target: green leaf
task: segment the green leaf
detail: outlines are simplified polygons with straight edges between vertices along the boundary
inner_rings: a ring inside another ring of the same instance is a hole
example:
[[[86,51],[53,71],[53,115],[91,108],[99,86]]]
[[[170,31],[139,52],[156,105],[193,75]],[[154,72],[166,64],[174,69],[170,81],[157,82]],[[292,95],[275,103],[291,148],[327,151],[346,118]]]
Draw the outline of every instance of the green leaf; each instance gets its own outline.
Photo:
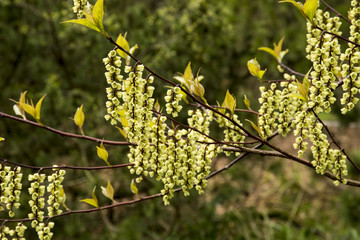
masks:
[[[127,41],[124,36],[121,35],[123,34],[119,34],[118,39],[117,37],[116,43],[121,47],[128,52],[130,51],[130,47],[128,42]],[[118,54],[123,58],[126,59],[128,55],[123,51],[119,49],[117,49]]]
[[[160,112],[160,105],[158,101],[157,99],[154,105],[154,109],[156,112]]]
[[[317,9],[319,6],[319,0],[305,0],[307,1],[303,4],[300,2],[296,2],[293,0],[284,0],[279,2],[279,3],[283,3],[285,2],[292,3],[302,14],[306,19],[313,23],[313,19]]]
[[[230,94],[229,90],[227,90],[225,98],[222,104],[222,107],[224,107],[230,110],[230,111],[233,116],[236,106],[236,98],[232,95]]]
[[[77,110],[74,116],[74,121],[75,123],[79,128],[82,134],[84,135],[83,129],[82,128],[85,118],[85,116],[83,112],[83,105],[81,105]]]
[[[263,140],[263,136],[261,132],[260,127],[251,121],[252,120],[244,119],[247,121],[251,124],[253,128],[259,135]]]
[[[30,104],[23,102],[19,102],[19,106],[27,113],[30,114],[34,119],[35,117],[35,109],[32,102],[30,103],[32,104]]]
[[[261,47],[257,49],[263,51],[264,51],[272,55],[273,56],[277,59],[278,59],[278,55],[277,54],[274,50],[267,47]]]
[[[185,82],[185,86],[190,90],[190,85],[191,87],[194,78],[191,68],[191,62],[189,62],[184,72],[184,73],[183,77]]]
[[[301,2],[297,2],[293,0],[282,0],[284,1],[279,1],[279,3],[287,3],[285,2],[291,3],[305,16],[303,9],[303,4]]]
[[[111,166],[108,161],[108,153],[103,144],[102,142],[100,146],[101,147],[96,146],[97,150],[97,154],[100,159],[104,160],[107,165],[111,167]]]
[[[261,81],[262,81],[263,76],[266,71],[266,68],[265,70],[261,70],[260,64],[257,62],[256,58],[254,59],[252,59],[247,62],[247,66],[250,73],[252,75],[256,77]]]
[[[136,185],[136,183],[134,179],[132,179],[130,186],[131,191],[135,194],[138,195],[138,189]]]
[[[288,49],[282,51],[282,46],[284,38],[283,36],[279,42],[278,44],[274,43],[274,49],[271,49],[267,47],[261,47],[257,49],[263,51],[264,51],[270,54],[276,58],[280,64],[283,58],[286,54],[288,51]]]
[[[310,22],[313,22],[313,19],[317,9],[319,6],[319,0],[306,0],[305,4],[303,6],[303,11],[305,15]]]
[[[114,201],[114,191],[113,187],[110,182],[109,180],[106,187],[106,188],[101,186],[102,192],[103,195],[113,201]]]
[[[14,111],[16,115],[19,115],[23,117],[23,119],[27,119],[26,118],[25,112],[22,106],[20,105],[22,104],[26,104],[26,95],[27,91],[26,90],[20,94],[20,97],[19,102],[14,101],[16,100],[9,99],[12,101],[16,103],[17,104],[13,106]]]
[[[35,118],[40,124],[40,114],[42,102],[46,95],[46,93],[37,103],[35,109]]]
[[[93,9],[92,13],[92,17],[96,26],[100,29],[101,33],[105,33],[105,31],[103,25],[103,18],[104,14],[103,5],[103,0],[97,0],[97,1],[94,6]]]
[[[246,97],[248,96],[244,95],[244,103],[246,107],[250,110],[251,110],[250,105],[250,100]]]
[[[119,127],[115,126],[119,131],[126,140],[127,138],[127,136],[126,131]]]
[[[98,200],[95,194],[96,186],[93,189],[92,194],[92,198],[90,199],[91,198],[81,200],[81,201],[89,204],[95,207],[99,208],[98,201]]]
[[[92,22],[87,19],[83,19],[83,18],[81,19],[74,19],[63,22],[61,23],[74,23],[82,25],[90,28],[96,31],[101,33],[101,30]]]
[[[308,98],[308,92],[306,88],[305,88],[303,84],[302,85],[299,81],[295,81],[297,82],[297,88],[299,92],[300,96],[302,96],[302,99],[307,100]]]

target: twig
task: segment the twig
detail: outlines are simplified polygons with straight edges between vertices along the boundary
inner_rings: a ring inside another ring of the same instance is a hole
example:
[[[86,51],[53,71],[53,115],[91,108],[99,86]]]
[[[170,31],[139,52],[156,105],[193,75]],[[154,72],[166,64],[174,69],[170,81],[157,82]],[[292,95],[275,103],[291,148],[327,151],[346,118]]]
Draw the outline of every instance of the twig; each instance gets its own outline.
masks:
[[[6,118],[20,122],[22,122],[30,125],[44,129],[62,136],[66,137],[82,139],[104,144],[111,145],[119,145],[124,146],[135,145],[136,147],[136,143],[125,142],[117,141],[105,140],[88,136],[84,135],[80,135],[66,132],[56,129],[50,127],[45,125],[41,125],[35,122],[25,119],[17,117],[1,112],[0,113],[0,117]]]

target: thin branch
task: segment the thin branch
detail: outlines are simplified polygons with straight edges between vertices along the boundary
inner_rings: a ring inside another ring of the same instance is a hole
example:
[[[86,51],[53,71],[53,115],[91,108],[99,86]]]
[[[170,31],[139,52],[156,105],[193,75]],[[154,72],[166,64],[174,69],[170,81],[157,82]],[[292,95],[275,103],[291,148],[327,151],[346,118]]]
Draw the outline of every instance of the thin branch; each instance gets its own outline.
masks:
[[[323,0],[320,1],[329,9],[337,15],[335,16],[337,16],[343,19],[349,23],[350,25],[351,23],[351,21],[347,18],[332,7]]]
[[[18,163],[11,161],[10,161],[6,159],[0,158],[0,160],[2,163],[3,164],[8,164],[16,166],[19,166],[23,168],[34,169],[38,170],[57,169],[63,169],[82,170],[88,170],[86,171],[99,170],[110,169],[121,168],[131,166],[135,164],[131,163],[128,163],[115,165],[107,166],[88,167],[72,166],[61,165],[59,166],[34,166]]]
[[[0,113],[0,117],[6,118],[20,122],[44,129],[62,136],[66,137],[82,139],[104,144],[109,145],[120,145],[122,146],[137,145],[134,143],[117,141],[105,140],[88,136],[84,135],[80,135],[66,132],[56,129],[50,127],[45,125],[41,125],[35,122],[25,119],[14,116],[1,112]]]
[[[287,66],[281,62],[279,62],[279,65],[283,68],[285,69],[292,74],[295,75],[303,77],[307,76],[306,75],[302,73],[296,71]],[[311,78],[310,75],[309,78]]]

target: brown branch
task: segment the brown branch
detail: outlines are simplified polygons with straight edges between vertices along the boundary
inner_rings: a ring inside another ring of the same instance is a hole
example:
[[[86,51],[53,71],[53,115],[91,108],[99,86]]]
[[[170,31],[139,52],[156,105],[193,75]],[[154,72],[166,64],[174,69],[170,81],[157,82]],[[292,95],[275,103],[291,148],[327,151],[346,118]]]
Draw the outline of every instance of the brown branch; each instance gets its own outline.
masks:
[[[351,24],[351,21],[347,18],[332,7],[323,0],[320,1],[329,9],[337,15],[335,16],[337,16],[343,19],[349,23]]]
[[[42,125],[38,123],[25,119],[14,116],[1,112],[0,113],[0,117],[7,118],[13,120],[31,125],[40,128],[44,129],[59,135],[66,137],[82,139],[99,143],[101,143],[109,145],[119,145],[123,146],[136,145],[135,143],[124,142],[118,141],[105,140],[88,136],[84,135],[80,135],[66,132],[56,129],[50,127],[45,125]]]
[[[38,170],[57,169],[63,169],[82,170],[88,170],[86,171],[99,170],[110,169],[121,168],[131,166],[135,164],[131,163],[128,163],[115,165],[107,166],[86,167],[74,166],[68,166],[64,165],[56,166],[34,166],[18,163],[10,161],[6,159],[0,158],[0,161],[4,164],[8,164],[16,166],[19,166],[23,168],[33,169]]]

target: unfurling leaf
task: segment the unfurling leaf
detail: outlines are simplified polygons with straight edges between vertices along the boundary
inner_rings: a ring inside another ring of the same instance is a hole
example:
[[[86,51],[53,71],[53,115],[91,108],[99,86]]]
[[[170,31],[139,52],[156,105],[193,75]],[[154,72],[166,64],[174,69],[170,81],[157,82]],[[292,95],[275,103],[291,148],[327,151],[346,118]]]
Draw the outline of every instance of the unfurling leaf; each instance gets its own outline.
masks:
[[[131,191],[135,194],[138,195],[138,189],[136,185],[136,183],[134,179],[132,179],[130,186]]]
[[[97,150],[97,154],[100,159],[104,160],[106,164],[110,167],[111,167],[110,163],[108,161],[108,153],[103,144],[102,142],[100,145],[100,147],[96,146]]]
[[[81,105],[77,110],[74,116],[74,121],[75,123],[79,128],[82,134],[84,135],[83,128],[82,128],[85,118],[85,116],[83,112],[83,105]]]
[[[310,22],[312,22],[315,15],[316,11],[319,6],[319,0],[306,0],[306,1],[303,6],[303,10],[305,15]]]
[[[18,106],[18,108],[31,115],[38,123],[42,125],[40,118],[40,114],[42,102],[46,95],[46,94],[38,101],[35,107],[31,99],[30,104],[25,101],[25,96],[26,92],[25,90],[23,97],[20,98],[20,102],[17,102]]]
[[[126,33],[125,36],[122,36],[122,34],[119,34],[118,39],[117,37],[116,43],[126,51],[128,52],[130,51],[130,47],[128,42],[127,41],[125,37],[126,37]],[[123,58],[126,59],[128,55],[123,51],[121,49],[117,49],[118,54]]]
[[[247,64],[250,74],[256,77],[261,81],[262,81],[263,76],[266,71],[266,68],[265,70],[261,70],[260,64],[258,63],[256,59],[250,59]]]
[[[99,28],[101,33],[105,33],[105,31],[103,25],[103,15],[104,17],[103,2],[105,0],[97,0],[93,8],[92,15],[95,25]]]
[[[95,207],[99,208],[98,201],[98,200],[95,194],[96,186],[93,189],[92,194],[92,198],[84,199],[79,201],[81,201],[87,203]]]
[[[113,187],[110,182],[109,180],[106,187],[106,188],[101,186],[102,192],[103,195],[111,200],[115,202],[114,197],[114,191]]]
[[[82,25],[90,28],[98,32],[100,32],[100,29],[96,26],[90,21],[87,19],[83,19],[84,18],[80,19],[74,19],[63,22],[61,23],[74,23]]]
[[[159,114],[160,112],[160,105],[157,99],[154,105],[154,110],[158,112]]]
[[[191,68],[191,62],[189,62],[184,72],[183,77],[183,78],[185,82],[185,86],[189,88],[190,88],[191,84],[192,83],[194,78]]]
[[[245,120],[247,121],[251,124],[254,130],[258,133],[261,138],[263,138],[263,134],[261,132],[259,125],[257,125],[250,120],[246,119]]]
[[[127,135],[126,131],[119,127],[115,126],[119,131],[124,138],[127,139]]]
[[[302,14],[306,19],[313,23],[313,19],[317,9],[319,6],[319,0],[306,0],[306,1],[303,5],[301,2],[297,2],[293,0],[282,0],[284,1],[279,1],[279,3],[283,3],[285,2],[292,3]]]
[[[225,98],[222,104],[222,107],[224,107],[230,110],[231,114],[232,115],[233,115],[236,107],[236,100],[234,96],[230,94],[229,90],[227,90]]]
[[[25,104],[26,102],[26,95],[27,91],[26,90],[20,94],[20,98],[18,103],[17,101],[10,99],[10,100],[16,103],[13,107],[13,109],[16,115],[22,116],[23,119],[26,119],[25,111],[24,110],[21,106],[21,104]]]
[[[35,118],[40,124],[40,114],[42,102],[46,95],[46,93],[37,103],[35,109]]]
[[[251,110],[250,105],[250,100],[246,97],[248,96],[244,95],[244,103],[246,107],[250,110]]]
[[[284,37],[277,43],[279,44],[274,43],[274,49],[271,49],[267,47],[261,47],[257,49],[263,51],[264,51],[270,54],[276,58],[280,64],[283,58],[286,54],[288,51],[288,49],[282,51],[282,46],[284,38]]]

